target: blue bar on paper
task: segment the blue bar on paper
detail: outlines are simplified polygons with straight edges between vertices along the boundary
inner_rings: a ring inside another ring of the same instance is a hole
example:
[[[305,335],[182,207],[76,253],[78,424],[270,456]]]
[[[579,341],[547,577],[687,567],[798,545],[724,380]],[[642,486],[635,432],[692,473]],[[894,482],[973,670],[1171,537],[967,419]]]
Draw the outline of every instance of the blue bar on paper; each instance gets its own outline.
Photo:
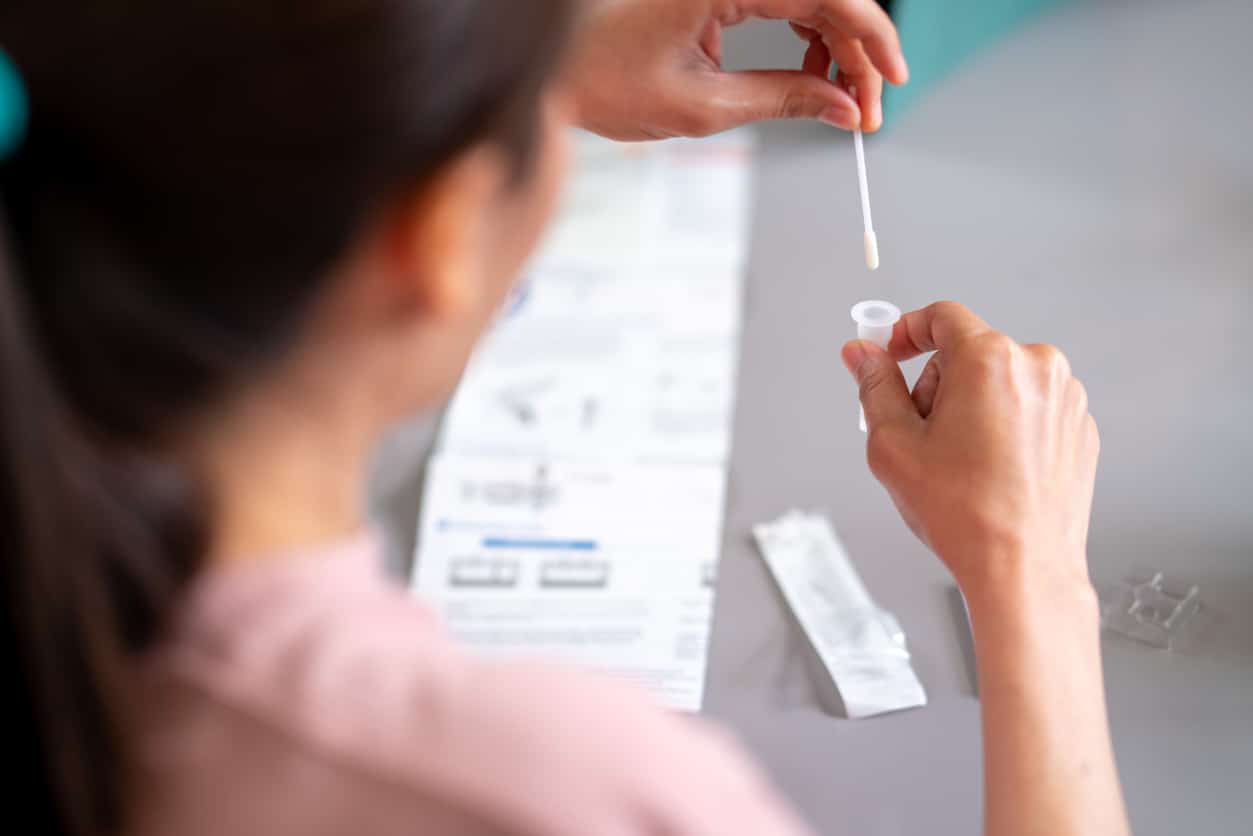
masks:
[[[528,539],[521,539],[490,537],[483,539],[482,546],[486,549],[516,549],[539,550],[581,551],[594,551],[599,546],[595,540]]]

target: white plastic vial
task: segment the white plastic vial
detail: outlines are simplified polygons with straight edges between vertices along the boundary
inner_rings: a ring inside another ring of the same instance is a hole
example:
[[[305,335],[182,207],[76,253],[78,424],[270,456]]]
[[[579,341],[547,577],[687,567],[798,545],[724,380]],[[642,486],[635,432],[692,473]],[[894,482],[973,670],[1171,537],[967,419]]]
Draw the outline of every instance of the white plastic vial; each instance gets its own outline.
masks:
[[[857,325],[857,338],[874,343],[885,351],[888,347],[895,324],[900,320],[902,315],[900,309],[892,303],[879,300],[868,300],[857,303],[851,310],[851,317]],[[860,411],[859,426],[862,432],[868,431],[863,407]]]

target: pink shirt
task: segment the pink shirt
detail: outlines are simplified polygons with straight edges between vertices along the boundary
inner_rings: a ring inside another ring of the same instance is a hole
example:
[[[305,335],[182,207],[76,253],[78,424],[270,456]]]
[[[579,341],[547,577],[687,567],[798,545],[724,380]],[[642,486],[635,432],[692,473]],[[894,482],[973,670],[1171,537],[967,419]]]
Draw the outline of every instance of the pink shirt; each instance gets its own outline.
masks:
[[[168,640],[145,660],[132,836],[294,836],[402,834],[556,836],[730,836],[793,836],[808,833],[726,736],[699,720],[666,712],[626,685],[536,662],[487,662],[468,655],[452,644],[426,609],[382,578],[376,549],[367,540],[318,554],[210,570],[195,583]]]

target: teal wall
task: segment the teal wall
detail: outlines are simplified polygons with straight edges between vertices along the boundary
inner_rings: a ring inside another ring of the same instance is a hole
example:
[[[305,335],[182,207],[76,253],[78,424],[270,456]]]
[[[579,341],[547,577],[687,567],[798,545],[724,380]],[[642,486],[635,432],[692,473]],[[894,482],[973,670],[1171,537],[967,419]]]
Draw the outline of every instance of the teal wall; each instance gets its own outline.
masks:
[[[1060,5],[1067,0],[895,0],[891,5],[892,15],[899,29],[911,72],[910,82],[902,88],[889,88],[885,95],[885,119],[888,123],[929,92],[932,87],[981,49],[1045,9]]]

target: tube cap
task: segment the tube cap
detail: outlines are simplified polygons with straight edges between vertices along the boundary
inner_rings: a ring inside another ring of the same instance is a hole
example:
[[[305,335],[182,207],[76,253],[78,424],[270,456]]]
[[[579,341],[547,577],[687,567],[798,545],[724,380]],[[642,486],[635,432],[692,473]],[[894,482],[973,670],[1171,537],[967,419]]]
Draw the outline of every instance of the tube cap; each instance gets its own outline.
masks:
[[[882,300],[867,300],[855,304],[851,311],[851,318],[857,323],[859,338],[873,341],[882,348],[886,348],[893,326],[901,319],[902,313],[896,305]]]

